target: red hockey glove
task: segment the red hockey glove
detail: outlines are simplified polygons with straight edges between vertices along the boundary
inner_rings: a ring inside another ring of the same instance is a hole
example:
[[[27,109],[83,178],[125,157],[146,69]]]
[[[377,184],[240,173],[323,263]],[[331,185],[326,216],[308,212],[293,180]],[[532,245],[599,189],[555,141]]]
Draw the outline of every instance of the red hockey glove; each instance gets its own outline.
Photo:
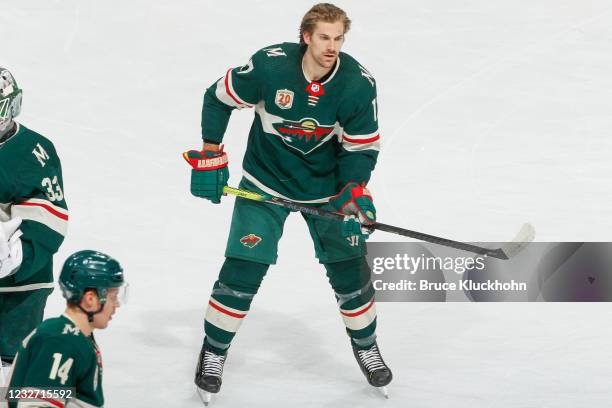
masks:
[[[369,235],[372,231],[368,226],[376,223],[376,210],[370,193],[365,186],[364,182],[361,186],[355,182],[348,182],[339,193],[331,198],[329,202],[332,207],[337,211],[347,215],[344,222],[343,231],[343,236],[364,235]]]
[[[223,189],[227,184],[229,177],[227,154],[223,151],[222,145],[218,151],[209,151],[205,150],[199,151],[193,150],[183,153],[184,159],[189,163],[192,168],[191,177],[191,193],[195,196],[207,199],[215,203],[220,203],[221,196],[223,195]]]

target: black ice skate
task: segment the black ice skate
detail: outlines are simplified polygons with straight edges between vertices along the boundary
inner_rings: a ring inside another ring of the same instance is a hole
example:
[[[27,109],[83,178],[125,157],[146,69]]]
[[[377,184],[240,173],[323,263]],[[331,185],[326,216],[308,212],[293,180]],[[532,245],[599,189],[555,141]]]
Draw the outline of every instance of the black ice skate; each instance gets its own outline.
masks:
[[[385,386],[391,382],[392,378],[392,372],[386,365],[383,360],[376,342],[368,349],[362,350],[357,348],[353,344],[353,353],[359,365],[369,384],[380,389],[385,398],[388,398],[388,394]]]
[[[223,369],[227,354],[223,355],[216,354],[205,345],[203,345],[200,353],[195,376],[195,383],[197,387],[197,391],[205,405],[207,406],[211,400],[211,394],[218,393],[221,387]]]

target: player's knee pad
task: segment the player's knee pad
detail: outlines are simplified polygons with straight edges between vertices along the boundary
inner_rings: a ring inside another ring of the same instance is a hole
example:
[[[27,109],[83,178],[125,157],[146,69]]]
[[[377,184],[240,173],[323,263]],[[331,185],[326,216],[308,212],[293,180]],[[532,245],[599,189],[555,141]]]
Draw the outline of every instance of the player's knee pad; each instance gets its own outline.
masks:
[[[371,284],[370,269],[364,257],[333,263],[325,264],[329,280],[335,292],[338,303],[341,308],[349,310],[361,307],[372,299],[374,295],[374,289]]]
[[[220,288],[226,288],[234,291],[238,293],[243,293],[248,295],[252,295],[256,294],[263,279],[270,265],[234,258],[226,258],[220,272],[218,282]]]
[[[361,288],[371,282],[370,269],[364,257],[360,257],[352,259],[338,262],[324,264],[326,269],[328,278],[332,286],[337,293],[349,293]]]

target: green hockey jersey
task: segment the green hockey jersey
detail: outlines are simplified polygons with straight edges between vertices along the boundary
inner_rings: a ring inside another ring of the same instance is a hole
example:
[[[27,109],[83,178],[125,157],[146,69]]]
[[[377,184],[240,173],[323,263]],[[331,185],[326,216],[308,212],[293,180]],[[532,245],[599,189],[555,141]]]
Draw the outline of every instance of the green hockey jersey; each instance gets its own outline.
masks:
[[[18,395],[18,390],[26,389],[30,392],[28,397],[35,395],[35,390],[51,392],[58,391],[55,396],[48,394],[43,398],[36,399],[35,407],[78,407],[85,408],[102,407],[104,403],[102,384],[102,362],[100,352],[93,338],[84,335],[72,320],[66,314],[56,318],[47,319],[27,337],[23,341],[15,359],[9,379],[9,392],[14,396]],[[16,408],[20,406],[17,401],[11,401],[8,408]],[[66,392],[72,392],[69,398],[61,398],[60,395],[67,396]]]
[[[218,143],[222,141],[232,110],[253,107],[256,113],[249,135],[243,166],[243,176],[264,191],[274,195],[302,202],[325,202],[349,181],[367,182],[376,162],[380,144],[377,113],[376,86],[373,76],[347,53],[340,53],[333,70],[321,82],[311,81],[303,71],[302,60],[306,47],[292,43],[282,43],[262,49],[255,53],[246,65],[231,69],[205,92],[202,113],[202,135],[205,142]]]
[[[0,221],[6,221],[17,216],[24,219],[20,227],[22,233],[23,261],[17,272],[0,280],[0,292],[34,289],[45,287],[53,288],[52,257],[62,243],[67,230],[68,212],[63,190],[61,164],[52,142],[22,125],[18,124],[16,133],[0,146]]]

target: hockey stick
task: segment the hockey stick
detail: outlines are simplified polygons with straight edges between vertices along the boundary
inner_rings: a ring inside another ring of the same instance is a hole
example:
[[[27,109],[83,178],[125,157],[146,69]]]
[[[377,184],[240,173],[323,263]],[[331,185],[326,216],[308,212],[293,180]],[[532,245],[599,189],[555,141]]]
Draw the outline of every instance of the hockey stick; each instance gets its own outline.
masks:
[[[452,240],[402,228],[377,222],[370,227],[370,228],[400,235],[440,245],[500,259],[504,260],[508,259],[523,249],[527,244],[533,240],[535,232],[532,226],[528,223],[523,226],[513,241],[499,248],[492,249],[467,243]],[[262,194],[242,189],[225,186],[223,190],[224,194],[228,194],[255,201],[264,202],[281,206],[288,209],[325,218],[343,221],[345,216],[344,214],[306,205],[282,198],[273,196],[268,194]]]

